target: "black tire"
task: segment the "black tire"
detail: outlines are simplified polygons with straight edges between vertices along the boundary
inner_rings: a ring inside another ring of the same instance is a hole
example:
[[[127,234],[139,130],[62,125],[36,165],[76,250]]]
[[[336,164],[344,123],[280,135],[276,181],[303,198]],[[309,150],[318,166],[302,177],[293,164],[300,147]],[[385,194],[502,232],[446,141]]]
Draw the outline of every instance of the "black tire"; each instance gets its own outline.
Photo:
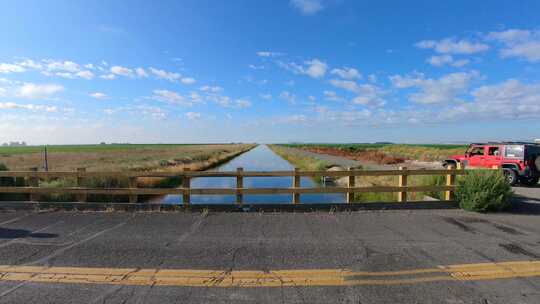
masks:
[[[514,170],[510,169],[503,169],[503,173],[506,181],[507,181],[509,185],[513,186],[517,184],[518,182],[518,178],[517,174]]]
[[[535,166],[537,171],[540,171],[540,156],[537,156],[535,159]]]
[[[521,182],[522,183],[527,186],[533,186],[537,185],[540,179],[540,177],[536,176],[537,177],[523,178]]]
[[[451,168],[454,168],[454,170],[457,166],[456,162],[445,162],[444,161],[443,166],[445,169]]]

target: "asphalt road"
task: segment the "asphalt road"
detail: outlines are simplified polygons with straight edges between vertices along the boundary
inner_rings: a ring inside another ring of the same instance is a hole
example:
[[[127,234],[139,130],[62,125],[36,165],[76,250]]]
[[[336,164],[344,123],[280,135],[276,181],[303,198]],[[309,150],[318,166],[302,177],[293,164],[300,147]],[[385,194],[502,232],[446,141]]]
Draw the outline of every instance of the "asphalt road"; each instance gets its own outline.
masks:
[[[540,214],[534,202],[519,202],[518,214],[481,215],[458,210],[366,211],[347,213],[182,213],[60,212],[40,213],[21,211],[0,214],[0,303],[483,303],[540,303],[540,254]]]

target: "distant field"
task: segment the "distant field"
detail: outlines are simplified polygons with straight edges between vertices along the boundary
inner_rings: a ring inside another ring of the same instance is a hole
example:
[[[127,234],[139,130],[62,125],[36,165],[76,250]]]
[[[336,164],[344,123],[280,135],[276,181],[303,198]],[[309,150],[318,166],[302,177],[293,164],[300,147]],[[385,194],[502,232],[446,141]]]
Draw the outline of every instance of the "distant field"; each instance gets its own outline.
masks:
[[[437,161],[442,160],[453,154],[460,154],[464,152],[467,146],[463,145],[427,144],[371,144],[367,143],[353,144],[337,144],[316,143],[312,144],[288,144],[283,146],[300,148],[310,150],[316,152],[333,152],[337,155],[341,155],[345,157],[359,158],[366,160],[371,160],[380,163],[399,163],[401,160],[408,159],[424,161]]]
[[[241,144],[117,144],[109,144],[105,145],[59,145],[47,146],[49,170],[74,170],[83,167],[90,171],[113,171],[180,170],[186,167],[195,170],[207,167],[229,156],[248,149],[254,145]],[[4,164],[11,170],[26,170],[32,167],[44,168],[43,146],[28,146],[26,147],[0,147],[0,163]]]
[[[212,144],[102,144],[97,144],[93,145],[50,145],[46,147],[49,152],[90,152],[113,151],[138,149],[148,149],[152,150],[173,148],[191,146],[212,146]],[[44,146],[24,146],[18,147],[0,146],[0,155],[11,154],[40,153],[44,151]]]

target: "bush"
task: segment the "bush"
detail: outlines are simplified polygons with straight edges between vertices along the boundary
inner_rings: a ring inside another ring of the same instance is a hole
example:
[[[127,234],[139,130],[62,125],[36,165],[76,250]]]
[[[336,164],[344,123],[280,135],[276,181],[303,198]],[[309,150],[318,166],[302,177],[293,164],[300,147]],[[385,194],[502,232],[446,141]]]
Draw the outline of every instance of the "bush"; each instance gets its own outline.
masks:
[[[455,197],[459,203],[461,208],[470,211],[484,212],[493,211],[500,211],[510,207],[510,200],[513,193],[510,186],[506,181],[501,171],[472,170],[467,172],[467,174],[458,179]]]

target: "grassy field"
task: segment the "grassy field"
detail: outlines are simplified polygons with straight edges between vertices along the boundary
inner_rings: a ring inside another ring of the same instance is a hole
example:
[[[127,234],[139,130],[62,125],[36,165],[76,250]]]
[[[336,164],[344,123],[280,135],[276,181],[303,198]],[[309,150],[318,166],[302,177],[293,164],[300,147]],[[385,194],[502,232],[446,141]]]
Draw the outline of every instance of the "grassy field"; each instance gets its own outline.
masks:
[[[318,149],[346,157],[361,160],[372,161],[383,164],[387,164],[398,163],[406,159],[424,161],[439,161],[444,159],[453,154],[460,154],[464,152],[467,146],[463,145],[424,144],[369,144],[362,143],[358,144],[293,144],[283,145],[314,151]]]
[[[253,146],[248,144],[212,144],[204,145],[158,144],[154,145],[148,144],[137,145],[133,144],[110,144],[106,145],[73,145],[47,146],[49,170],[68,171],[83,167],[90,171],[147,171],[151,170],[168,171],[181,170],[187,166],[192,170],[200,170],[212,165],[231,155],[247,150]],[[34,146],[26,147],[0,147],[0,163],[4,164],[11,170],[26,170],[33,167],[43,168],[44,162],[43,147]]]
[[[300,155],[288,147],[298,148],[298,145],[270,145],[269,147],[277,154],[289,162],[294,166],[304,170],[324,170],[331,164],[309,156]],[[356,177],[355,182],[356,186],[362,187],[379,186],[398,186],[398,176],[363,176],[361,177]],[[368,192],[366,193],[355,193],[354,202],[393,202],[397,201],[397,193],[378,193]],[[409,185],[413,186],[418,185],[445,185],[445,176],[409,176]],[[441,199],[443,194],[439,192],[432,192],[428,193],[408,193],[408,199],[412,201],[419,200],[423,200],[425,195]],[[337,183],[343,182],[341,186],[345,186],[345,178]],[[314,181],[319,181],[320,177],[316,177]]]

